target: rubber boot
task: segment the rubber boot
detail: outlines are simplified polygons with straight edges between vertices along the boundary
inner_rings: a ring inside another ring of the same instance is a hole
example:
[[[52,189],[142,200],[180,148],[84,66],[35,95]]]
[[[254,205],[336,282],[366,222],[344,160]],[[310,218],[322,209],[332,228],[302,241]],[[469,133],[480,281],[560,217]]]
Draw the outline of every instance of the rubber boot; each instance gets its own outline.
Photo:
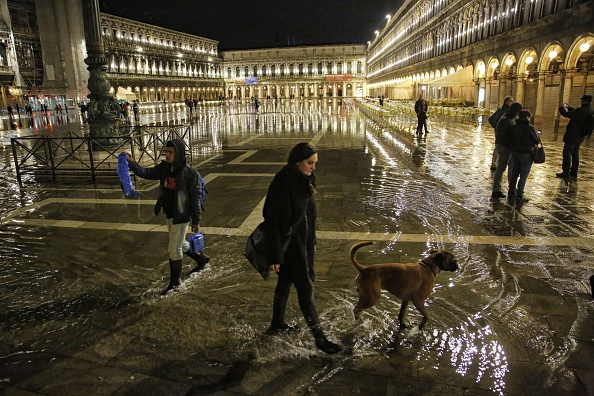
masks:
[[[275,291],[273,305],[273,315],[271,323],[269,327],[265,332],[265,334],[269,335],[298,333],[301,329],[297,326],[288,325],[285,321],[285,316],[286,306],[288,301],[289,295],[288,293],[279,293]]]
[[[187,255],[195,261],[196,261],[197,265],[190,271],[190,274],[201,271],[210,260],[210,257],[206,255],[201,251],[197,253],[190,253],[189,251],[185,253]]]
[[[313,303],[313,299],[308,303],[300,303],[301,309],[305,317],[307,323],[314,337],[317,347],[324,352],[328,354],[334,354],[342,351],[342,347],[339,345],[327,339],[319,323],[317,312]]]
[[[161,292],[161,295],[165,295],[169,293],[169,291],[173,290],[179,287],[181,282],[182,260],[169,260],[170,266],[170,280],[169,284],[166,289]]]

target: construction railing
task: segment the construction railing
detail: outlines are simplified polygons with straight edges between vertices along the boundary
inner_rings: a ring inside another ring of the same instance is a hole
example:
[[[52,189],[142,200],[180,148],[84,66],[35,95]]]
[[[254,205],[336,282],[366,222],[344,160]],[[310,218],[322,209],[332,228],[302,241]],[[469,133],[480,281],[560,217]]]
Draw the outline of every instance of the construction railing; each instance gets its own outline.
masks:
[[[56,181],[63,179],[89,179],[94,183],[101,177],[117,177],[117,157],[123,151],[128,151],[136,161],[149,166],[159,162],[164,147],[167,141],[176,138],[183,140],[186,145],[186,153],[191,164],[194,151],[191,146],[199,139],[198,125],[193,124],[162,127],[147,126],[124,128],[121,132],[120,136],[95,138],[71,132],[66,133],[62,136],[51,136],[47,135],[11,138],[11,144],[18,182],[22,185],[24,179],[37,181],[50,179]]]

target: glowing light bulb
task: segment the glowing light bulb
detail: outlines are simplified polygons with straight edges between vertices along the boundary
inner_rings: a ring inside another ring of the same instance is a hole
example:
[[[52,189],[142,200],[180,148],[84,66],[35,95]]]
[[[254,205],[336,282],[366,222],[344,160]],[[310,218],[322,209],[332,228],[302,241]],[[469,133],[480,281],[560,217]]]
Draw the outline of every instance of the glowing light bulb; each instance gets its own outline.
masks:
[[[505,61],[505,62],[507,66],[511,66],[514,62],[513,59],[509,58]]]
[[[586,42],[586,43],[581,44],[579,48],[581,50],[579,51],[585,52],[589,50],[590,48],[590,44]]]
[[[534,60],[533,57],[529,56],[528,56],[525,61],[527,65],[528,64],[531,64],[533,61]]]
[[[548,55],[551,60],[556,58],[558,54],[557,51],[553,50],[551,51],[550,51]]]

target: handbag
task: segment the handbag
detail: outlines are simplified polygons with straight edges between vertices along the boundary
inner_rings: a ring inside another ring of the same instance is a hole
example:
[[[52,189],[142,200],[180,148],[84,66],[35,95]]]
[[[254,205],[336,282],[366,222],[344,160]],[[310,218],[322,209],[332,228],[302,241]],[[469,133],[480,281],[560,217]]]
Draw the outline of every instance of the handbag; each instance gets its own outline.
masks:
[[[198,253],[203,250],[204,250],[205,246],[204,245],[204,240],[202,232],[198,232],[198,233],[193,234],[189,237],[190,249],[189,253],[191,254],[194,253]]]
[[[533,162],[537,164],[540,164],[545,162],[545,152],[541,141],[539,141],[535,146],[535,148],[533,156]]]
[[[261,275],[264,280],[268,279],[270,272],[270,266],[268,260],[268,242],[266,238],[264,222],[261,222],[248,238],[246,244],[244,255],[257,272]],[[283,243],[280,256],[283,257],[287,250],[295,230],[302,220],[302,216],[290,229],[289,233],[287,235],[287,240]]]

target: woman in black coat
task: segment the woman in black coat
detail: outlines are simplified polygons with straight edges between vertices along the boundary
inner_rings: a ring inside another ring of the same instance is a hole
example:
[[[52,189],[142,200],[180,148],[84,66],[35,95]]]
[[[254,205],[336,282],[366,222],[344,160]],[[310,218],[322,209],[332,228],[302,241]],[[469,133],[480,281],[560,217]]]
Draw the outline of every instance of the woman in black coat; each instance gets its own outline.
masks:
[[[315,177],[314,172],[318,157],[316,148],[308,143],[299,143],[291,150],[286,164],[275,176],[269,187],[263,211],[266,238],[269,242],[268,260],[271,270],[279,274],[274,296],[272,321],[266,333],[271,335],[298,332],[298,327],[288,325],[285,321],[285,311],[292,284],[297,289],[299,305],[309,327],[313,334],[318,348],[327,353],[335,353],[340,351],[341,347],[326,338],[320,325],[313,297],[314,267],[314,253],[316,240],[315,231],[317,214],[315,201],[313,195],[315,191]]]

